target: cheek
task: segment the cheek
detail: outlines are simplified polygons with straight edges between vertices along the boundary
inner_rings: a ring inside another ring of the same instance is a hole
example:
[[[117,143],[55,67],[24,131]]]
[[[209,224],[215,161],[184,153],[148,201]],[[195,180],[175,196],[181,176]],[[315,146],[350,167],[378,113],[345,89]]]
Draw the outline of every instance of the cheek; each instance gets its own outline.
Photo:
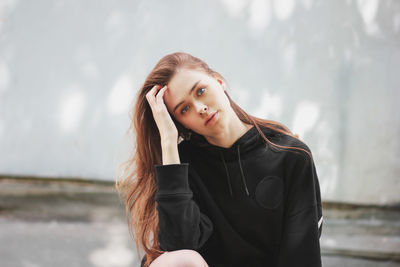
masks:
[[[229,99],[228,98],[225,94],[224,92],[220,92],[216,94],[215,94],[212,99],[212,103],[217,104],[219,106],[226,106],[230,105]]]
[[[174,117],[175,121],[176,121],[182,125],[184,127],[189,129],[191,125],[190,126],[191,122],[190,124],[191,121],[189,117],[188,119],[189,116],[185,116],[185,118],[182,118],[182,117],[178,119],[177,117]]]
[[[192,114],[188,114],[182,119],[178,121],[182,124],[181,125],[188,129],[194,130],[198,128],[201,123],[199,120],[199,118]]]

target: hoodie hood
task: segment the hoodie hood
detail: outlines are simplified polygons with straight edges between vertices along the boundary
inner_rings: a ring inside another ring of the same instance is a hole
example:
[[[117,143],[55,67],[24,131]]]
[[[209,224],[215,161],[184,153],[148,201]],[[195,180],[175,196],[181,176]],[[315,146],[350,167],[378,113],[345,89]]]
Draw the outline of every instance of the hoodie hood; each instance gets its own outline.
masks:
[[[231,197],[233,197],[232,187],[230,174],[226,162],[236,161],[239,166],[241,178],[243,185],[243,189],[246,195],[250,195],[247,185],[246,178],[242,165],[242,159],[251,155],[250,153],[261,146],[265,146],[266,141],[262,137],[254,125],[240,137],[228,148],[226,148],[211,144],[201,135],[195,135],[190,138],[189,142],[198,149],[201,154],[206,154],[207,158],[211,158],[211,160],[218,160],[222,162],[224,166],[227,182],[227,184]],[[266,137],[270,140],[275,137],[280,136],[280,133],[263,126],[259,126]]]

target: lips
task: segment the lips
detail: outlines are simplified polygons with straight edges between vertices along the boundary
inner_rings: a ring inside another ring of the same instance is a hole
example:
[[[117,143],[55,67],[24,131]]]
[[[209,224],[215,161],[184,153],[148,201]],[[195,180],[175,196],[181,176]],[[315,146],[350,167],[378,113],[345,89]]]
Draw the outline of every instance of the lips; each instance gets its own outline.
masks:
[[[205,124],[206,126],[207,124],[213,117],[214,115],[215,117],[215,114],[219,111],[217,111],[213,113],[208,116]]]

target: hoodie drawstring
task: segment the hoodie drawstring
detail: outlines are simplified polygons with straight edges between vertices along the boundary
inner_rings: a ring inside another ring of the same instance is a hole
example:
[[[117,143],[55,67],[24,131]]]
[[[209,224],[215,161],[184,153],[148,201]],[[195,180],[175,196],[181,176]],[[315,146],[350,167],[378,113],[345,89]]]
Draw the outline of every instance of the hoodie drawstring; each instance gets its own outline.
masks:
[[[230,192],[231,196],[233,197],[232,187],[231,185],[229,173],[227,167],[223,156],[220,150],[220,154],[222,158],[222,159],[225,169],[227,175],[227,179]]]
[[[239,145],[238,148],[238,157],[239,165],[241,173],[242,180],[245,187],[246,192],[249,197],[249,192],[247,187],[246,180],[244,176],[244,175],[241,163],[240,156]]]
[[[238,160],[239,166],[241,173],[242,180],[245,188],[245,190],[248,196],[249,196],[249,192],[247,186],[245,177],[243,171],[240,158],[240,147],[239,145],[237,150],[238,154]],[[224,165],[227,176],[227,179],[230,193],[233,198],[233,193],[231,184],[229,172],[226,164],[225,160],[221,151],[219,151]]]

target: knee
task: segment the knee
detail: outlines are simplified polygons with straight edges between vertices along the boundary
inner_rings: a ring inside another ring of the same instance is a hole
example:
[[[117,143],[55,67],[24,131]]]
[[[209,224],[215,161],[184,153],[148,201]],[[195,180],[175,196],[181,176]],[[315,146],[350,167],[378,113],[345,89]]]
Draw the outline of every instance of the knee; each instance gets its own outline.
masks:
[[[196,251],[188,249],[179,250],[167,252],[161,255],[151,263],[149,267],[157,267],[161,266],[176,267],[208,267],[208,265],[202,256]]]
[[[167,253],[176,253],[171,257],[172,261],[172,263],[171,267],[209,267],[204,259],[198,252],[194,250],[184,249],[184,250],[169,252]]]

